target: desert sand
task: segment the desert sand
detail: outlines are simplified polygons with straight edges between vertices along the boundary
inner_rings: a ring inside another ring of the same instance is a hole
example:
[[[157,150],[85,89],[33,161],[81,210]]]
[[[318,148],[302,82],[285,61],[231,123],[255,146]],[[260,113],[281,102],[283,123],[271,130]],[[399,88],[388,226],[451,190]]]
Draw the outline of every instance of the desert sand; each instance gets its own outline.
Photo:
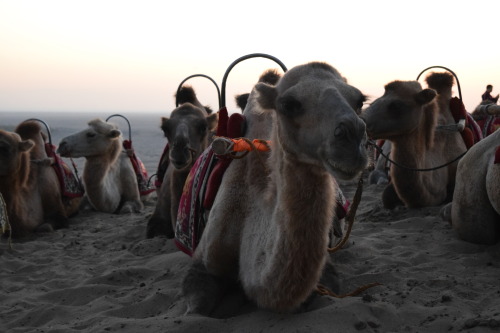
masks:
[[[365,284],[377,282],[382,284],[353,297],[335,298],[316,294],[296,313],[275,313],[257,308],[238,293],[229,295],[221,303],[213,317],[185,314],[182,300],[179,296],[180,286],[192,258],[177,249],[172,240],[164,238],[145,239],[147,218],[152,213],[156,199],[152,199],[141,214],[117,215],[89,211],[80,213],[71,219],[70,228],[34,235],[26,240],[14,241],[10,250],[6,238],[0,241],[0,332],[340,332],[484,332],[500,330],[500,243],[493,246],[475,245],[459,240],[450,226],[439,218],[440,207],[417,209],[400,208],[390,211],[382,208],[381,199],[382,185],[365,185],[356,220],[347,245],[338,252],[331,255],[339,273],[342,293],[347,293]],[[341,183],[345,196],[352,200],[357,182]]]

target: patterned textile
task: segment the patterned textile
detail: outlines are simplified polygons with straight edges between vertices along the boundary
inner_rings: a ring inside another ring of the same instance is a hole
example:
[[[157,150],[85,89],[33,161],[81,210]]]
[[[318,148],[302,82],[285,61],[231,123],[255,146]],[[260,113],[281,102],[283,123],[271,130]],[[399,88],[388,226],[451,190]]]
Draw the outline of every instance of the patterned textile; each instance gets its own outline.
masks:
[[[169,144],[167,143],[164,149],[159,162],[156,173],[156,177],[154,185],[155,185],[156,189],[160,188],[163,182],[163,179],[169,164]]]
[[[180,250],[191,256],[194,252],[206,225],[206,216],[205,218],[203,203],[206,190],[206,186],[208,178],[217,160],[217,159],[210,146],[200,155],[191,169],[185,183],[179,205],[175,230],[175,244]]]
[[[84,189],[80,181],[71,170],[58,154],[56,154],[56,147],[49,143],[45,143],[45,149],[48,156],[54,159],[53,167],[59,180],[62,196],[69,198],[81,197],[84,193]]]
[[[10,230],[10,224],[8,219],[7,210],[6,204],[1,193],[0,194],[0,235],[5,233]]]
[[[340,220],[346,217],[348,211],[351,203],[350,202],[344,195],[338,184],[336,184],[337,188],[336,209],[336,214],[338,219]]]
[[[132,142],[128,140],[123,140],[123,146],[126,152],[129,157],[134,169],[137,179],[140,195],[146,195],[156,190],[154,188],[149,186],[149,180],[147,171],[143,163],[135,153],[132,147]]]

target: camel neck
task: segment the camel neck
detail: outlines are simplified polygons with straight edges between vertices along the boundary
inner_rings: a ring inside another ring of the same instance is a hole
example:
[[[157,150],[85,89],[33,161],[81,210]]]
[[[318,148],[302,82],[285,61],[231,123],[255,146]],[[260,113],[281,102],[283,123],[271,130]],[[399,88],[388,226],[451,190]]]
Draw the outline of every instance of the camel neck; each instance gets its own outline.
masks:
[[[268,257],[261,266],[260,278],[263,283],[260,288],[256,288],[255,292],[266,294],[264,298],[273,303],[272,308],[285,309],[298,305],[291,303],[304,301],[315,287],[323,269],[326,260],[328,236],[328,232],[332,222],[335,205],[335,188],[332,177],[322,168],[301,162],[294,156],[281,150],[277,153],[273,152],[274,157],[281,157],[276,160],[271,159],[271,163],[275,163],[274,170],[280,170],[272,178],[270,192],[275,193],[274,207],[270,207],[271,219],[267,233],[275,233],[268,240],[263,251],[270,251],[264,254]]]

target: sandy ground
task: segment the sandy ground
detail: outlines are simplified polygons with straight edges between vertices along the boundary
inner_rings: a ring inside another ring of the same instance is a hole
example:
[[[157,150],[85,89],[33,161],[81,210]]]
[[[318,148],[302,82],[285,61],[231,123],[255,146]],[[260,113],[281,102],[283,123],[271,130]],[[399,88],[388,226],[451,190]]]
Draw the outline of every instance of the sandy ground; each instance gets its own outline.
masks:
[[[182,314],[178,295],[182,279],[190,264],[190,257],[177,250],[172,240],[164,238],[145,239],[146,223],[154,208],[155,198],[147,204],[142,214],[114,215],[95,212],[84,212],[72,218],[70,228],[49,233],[39,234],[22,241],[15,241],[10,250],[5,239],[0,241],[0,332],[338,332],[479,332],[500,331],[500,244],[492,246],[475,245],[459,240],[449,225],[439,219],[440,206],[421,209],[398,208],[392,211],[381,208],[382,185],[365,186],[352,234],[346,247],[332,256],[341,278],[341,292],[349,292],[364,284],[378,282],[383,285],[369,289],[358,296],[339,299],[326,296],[315,296],[301,312],[286,314],[257,309],[237,295],[226,297],[220,307],[219,318]],[[356,187],[354,183],[340,185],[351,200]]]

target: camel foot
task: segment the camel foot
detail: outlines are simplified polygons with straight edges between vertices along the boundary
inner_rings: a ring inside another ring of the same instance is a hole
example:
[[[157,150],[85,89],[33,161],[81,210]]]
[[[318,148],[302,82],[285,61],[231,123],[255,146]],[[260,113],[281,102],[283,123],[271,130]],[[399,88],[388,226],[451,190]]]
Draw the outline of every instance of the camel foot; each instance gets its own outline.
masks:
[[[369,176],[369,184],[378,184],[376,185],[388,184],[389,182],[388,176],[387,173],[377,169],[376,169],[370,173]]]
[[[143,205],[141,201],[137,202],[127,201],[129,202],[125,202],[118,210],[119,214],[120,214],[141,213],[143,209]]]
[[[35,229],[36,233],[49,233],[54,231],[52,224],[48,223],[44,223],[40,225]]]
[[[169,239],[171,239],[175,237],[174,231],[171,224],[164,220],[160,218],[153,215],[149,220],[147,226],[147,234],[146,236],[148,239],[153,238],[157,236],[165,236]]]
[[[401,200],[397,194],[393,184],[388,184],[386,188],[384,190],[382,194],[382,200],[384,208],[389,209],[393,209],[397,207],[398,206],[404,206],[404,204]]]
[[[439,213],[439,215],[442,219],[442,220],[452,224],[451,217],[451,213],[452,203],[448,203],[442,207]]]
[[[234,286],[234,284],[226,279],[209,274],[204,266],[200,263],[194,263],[187,272],[182,284],[182,293],[187,305],[187,313],[194,313],[209,316],[213,313],[216,308],[220,303],[222,299]]]

